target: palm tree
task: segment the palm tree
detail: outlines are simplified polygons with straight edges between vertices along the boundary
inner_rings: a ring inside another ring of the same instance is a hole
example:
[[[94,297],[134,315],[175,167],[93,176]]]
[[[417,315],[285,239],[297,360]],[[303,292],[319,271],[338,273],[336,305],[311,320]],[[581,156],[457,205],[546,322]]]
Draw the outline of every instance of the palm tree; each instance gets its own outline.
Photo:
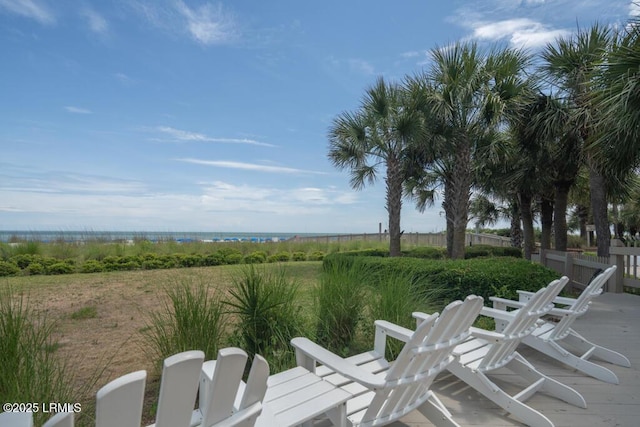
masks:
[[[548,44],[542,55],[544,63],[543,70],[550,78],[550,82],[555,85],[565,94],[572,111],[569,131],[578,139],[583,150],[582,154],[588,168],[591,194],[591,204],[597,236],[598,256],[608,256],[610,235],[607,216],[606,171],[599,150],[604,144],[599,147],[593,143],[598,134],[597,127],[598,110],[595,105],[592,94],[598,87],[597,76],[605,60],[612,41],[612,35],[609,29],[596,24],[587,31],[579,30],[577,34],[568,38],[558,38],[555,44]]]
[[[522,74],[530,59],[521,51],[506,49],[485,53],[481,52],[475,43],[458,42],[451,47],[431,50],[432,66],[427,72],[407,79],[406,87],[422,101],[422,111],[433,135],[423,146],[435,154],[424,156],[430,160],[423,165],[422,176],[413,181],[418,184],[411,188],[413,195],[420,201],[429,200],[424,194],[433,194],[434,188],[439,185],[443,187],[443,204],[447,226],[447,249],[450,257],[455,259],[464,258],[465,233],[468,221],[470,198],[473,186],[477,182],[476,171],[477,158],[495,155],[495,136],[499,134],[499,126],[513,107],[514,102],[522,92],[523,86]]]
[[[379,78],[375,84],[367,90],[359,108],[353,112],[344,112],[334,119],[329,131],[329,159],[338,169],[349,169],[351,177],[351,186],[358,191],[368,184],[373,184],[384,167],[386,191],[386,207],[388,214],[390,245],[390,256],[399,256],[401,252],[401,230],[400,226],[405,168],[410,145],[415,141],[423,138],[424,127],[422,118],[417,109],[410,104],[411,100],[407,93],[398,85],[386,83],[383,78]]]

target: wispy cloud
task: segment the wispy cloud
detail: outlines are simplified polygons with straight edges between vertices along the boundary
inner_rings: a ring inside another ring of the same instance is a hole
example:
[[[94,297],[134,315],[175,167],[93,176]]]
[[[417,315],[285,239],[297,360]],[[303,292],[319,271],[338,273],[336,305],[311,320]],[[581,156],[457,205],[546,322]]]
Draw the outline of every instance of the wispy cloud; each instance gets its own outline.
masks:
[[[181,142],[210,142],[219,143],[240,144],[244,144],[268,147],[275,147],[275,145],[262,142],[253,139],[245,138],[231,138],[213,137],[200,133],[182,130],[164,126],[155,127],[155,130],[171,138],[171,140]]]
[[[285,167],[248,163],[232,161],[218,161],[187,158],[183,158],[181,159],[174,159],[177,161],[200,165],[224,168],[255,171],[271,173],[290,174],[306,174],[325,175],[326,173],[322,172]]]
[[[360,73],[367,75],[371,75],[375,74],[375,69],[373,65],[366,61],[361,59],[350,59],[347,61],[351,70]]]
[[[92,111],[88,110],[88,109],[72,106],[65,106],[64,109],[68,112],[76,114],[92,114]]]
[[[127,86],[131,85],[135,83],[135,80],[124,73],[119,72],[114,74],[114,77],[122,84]]]
[[[189,8],[183,1],[180,0],[175,3],[176,10],[186,19],[186,27],[192,38],[198,42],[206,45],[219,44],[224,44],[234,40],[238,37],[237,29],[237,25],[232,15],[224,11],[221,4],[214,6],[210,4],[205,4],[196,9]]]
[[[3,9],[11,13],[15,14],[35,20],[43,24],[54,24],[56,21],[54,14],[41,2],[37,0],[0,0],[0,9]]]
[[[539,47],[543,46],[559,37],[568,35],[570,31],[562,29],[553,29],[539,22],[526,18],[518,18],[486,23],[475,23],[473,30],[473,37],[479,39],[493,41],[508,39],[512,45],[519,47]]]
[[[234,15],[223,8],[221,4],[214,5],[213,3],[207,2],[198,7],[191,7],[181,0],[153,0],[133,0],[128,3],[138,14],[142,16],[153,26],[166,31],[186,34],[198,43],[205,45],[216,45],[232,43],[239,39],[241,34],[240,26]]]
[[[101,35],[106,35],[109,31],[109,25],[106,19],[99,14],[94,10],[90,8],[86,8],[80,13],[85,19],[90,30],[95,33]]]
[[[375,69],[373,65],[367,61],[363,59],[358,58],[342,59],[337,58],[333,56],[329,56],[325,58],[325,63],[328,68],[335,71],[341,71],[347,70],[353,73],[362,74],[369,76],[375,74]]]

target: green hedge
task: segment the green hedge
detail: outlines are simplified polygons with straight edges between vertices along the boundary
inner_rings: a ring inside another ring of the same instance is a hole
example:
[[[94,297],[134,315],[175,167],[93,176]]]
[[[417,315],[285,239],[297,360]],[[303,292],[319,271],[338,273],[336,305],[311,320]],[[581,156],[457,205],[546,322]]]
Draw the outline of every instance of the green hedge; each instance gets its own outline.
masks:
[[[541,265],[532,263],[526,260],[507,257],[476,258],[463,260],[435,260],[404,257],[391,258],[387,257],[365,257],[344,253],[335,253],[325,257],[324,263],[325,267],[337,263],[348,269],[357,262],[367,264],[373,269],[385,274],[406,274],[408,270],[420,281],[442,289],[442,296],[445,303],[458,299],[462,299],[471,294],[482,296],[488,305],[488,296],[498,296],[512,299],[517,297],[516,290],[536,291],[558,277],[557,273]]]

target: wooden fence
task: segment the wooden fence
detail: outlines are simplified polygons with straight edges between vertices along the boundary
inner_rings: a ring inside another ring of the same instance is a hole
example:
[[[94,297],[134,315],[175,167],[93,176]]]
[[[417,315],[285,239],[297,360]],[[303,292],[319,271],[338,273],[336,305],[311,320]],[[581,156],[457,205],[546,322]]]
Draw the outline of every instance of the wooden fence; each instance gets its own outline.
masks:
[[[640,247],[623,247],[619,241],[613,240],[610,249],[610,257],[596,257],[573,252],[564,252],[549,250],[544,250],[532,256],[532,260],[540,263],[570,278],[573,286],[578,289],[583,289],[589,281],[597,269],[604,269],[611,265],[617,265],[616,274],[607,283],[605,291],[620,293],[624,291],[624,287],[635,288],[640,288],[640,280],[638,264],[640,257]]]
[[[317,242],[321,243],[338,242],[363,241],[371,241],[388,242],[389,238],[389,233],[366,233],[362,234],[331,235],[309,236],[296,236],[294,240],[302,242]],[[443,233],[403,233],[401,237],[401,243],[410,245],[446,247],[446,235]],[[511,246],[510,238],[490,234],[466,233],[466,246],[474,245]]]

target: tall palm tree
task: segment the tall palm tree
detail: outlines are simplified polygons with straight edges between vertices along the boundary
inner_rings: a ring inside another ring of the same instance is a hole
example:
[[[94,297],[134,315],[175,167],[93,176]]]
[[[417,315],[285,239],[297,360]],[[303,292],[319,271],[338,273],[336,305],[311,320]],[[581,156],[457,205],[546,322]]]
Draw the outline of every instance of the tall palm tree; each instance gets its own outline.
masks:
[[[424,129],[422,117],[414,106],[410,105],[411,99],[400,85],[387,83],[380,77],[375,84],[367,90],[359,108],[353,112],[344,112],[334,119],[329,131],[329,159],[338,169],[348,169],[351,176],[351,186],[358,191],[368,184],[374,184],[380,172],[384,168],[386,191],[386,207],[388,214],[388,226],[390,241],[390,256],[399,256],[401,252],[401,230],[400,226],[403,191],[403,184],[405,180],[405,165],[410,152],[409,147],[415,141],[423,138]]]
[[[530,59],[521,51],[507,49],[497,50],[487,53],[480,51],[476,43],[459,42],[450,47],[431,50],[433,64],[427,72],[407,79],[406,87],[423,100],[422,110],[436,137],[432,137],[425,146],[436,154],[427,157],[432,161],[424,164],[423,174],[430,179],[416,179],[418,183],[443,186],[443,204],[447,226],[447,249],[450,257],[455,259],[464,258],[465,233],[469,215],[469,206],[472,189],[476,181],[476,158],[495,155],[495,137],[501,124],[522,91],[522,74]],[[425,199],[421,194],[433,192],[433,188],[413,187],[413,192],[420,201]]]
[[[550,82],[558,87],[566,96],[566,101],[570,104],[572,111],[569,130],[580,140],[583,158],[588,168],[591,194],[591,204],[597,237],[598,256],[607,256],[609,252],[610,231],[607,217],[606,170],[599,151],[605,144],[598,146],[592,143],[598,135],[597,122],[599,112],[596,107],[592,94],[598,87],[598,74],[606,59],[613,37],[611,31],[607,28],[596,24],[587,30],[580,30],[571,37],[557,39],[555,44],[548,44],[542,54],[543,64],[542,69],[550,78]]]

